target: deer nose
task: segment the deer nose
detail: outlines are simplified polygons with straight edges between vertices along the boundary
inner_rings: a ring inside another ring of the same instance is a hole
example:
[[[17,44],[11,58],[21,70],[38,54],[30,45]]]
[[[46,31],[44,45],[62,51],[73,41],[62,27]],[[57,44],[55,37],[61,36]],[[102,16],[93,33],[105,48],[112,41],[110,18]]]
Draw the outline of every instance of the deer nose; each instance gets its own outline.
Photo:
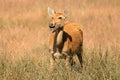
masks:
[[[55,25],[52,23],[50,23],[49,26],[51,28],[55,28]]]

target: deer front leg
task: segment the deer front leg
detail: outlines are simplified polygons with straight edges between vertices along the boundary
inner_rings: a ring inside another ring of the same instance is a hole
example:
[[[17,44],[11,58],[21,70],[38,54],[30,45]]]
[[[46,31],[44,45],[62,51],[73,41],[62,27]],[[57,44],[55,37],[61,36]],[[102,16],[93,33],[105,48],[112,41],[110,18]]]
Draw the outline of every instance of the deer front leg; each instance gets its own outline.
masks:
[[[55,39],[54,41],[55,35],[55,33],[51,33],[49,40],[49,44],[50,56],[50,70],[53,70],[54,68],[55,57],[54,56],[55,50],[54,52],[54,47]]]
[[[51,53],[50,60],[50,71],[53,71],[54,69],[55,59],[54,55],[54,51],[49,52]]]

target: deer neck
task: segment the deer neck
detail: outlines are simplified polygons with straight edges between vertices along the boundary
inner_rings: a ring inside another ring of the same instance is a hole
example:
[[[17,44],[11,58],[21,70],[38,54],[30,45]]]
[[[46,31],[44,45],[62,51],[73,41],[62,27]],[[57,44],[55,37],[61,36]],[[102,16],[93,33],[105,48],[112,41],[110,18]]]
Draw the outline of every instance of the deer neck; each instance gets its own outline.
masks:
[[[58,45],[58,46],[62,44],[63,40],[63,27],[62,27],[56,30],[56,45]]]

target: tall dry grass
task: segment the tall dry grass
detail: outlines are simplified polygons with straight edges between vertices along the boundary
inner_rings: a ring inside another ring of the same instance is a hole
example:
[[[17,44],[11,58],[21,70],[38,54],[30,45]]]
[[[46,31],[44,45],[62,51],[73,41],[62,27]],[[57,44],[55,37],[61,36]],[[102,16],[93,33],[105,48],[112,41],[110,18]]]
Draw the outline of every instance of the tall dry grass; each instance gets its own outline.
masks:
[[[120,70],[120,35],[119,37],[120,31],[120,1],[118,0],[103,0],[105,1],[97,0],[76,0],[78,1],[70,0],[43,0],[45,1],[37,0],[0,0],[0,55],[0,80],[55,80],[87,80],[85,79],[92,80],[119,80]],[[49,72],[49,57],[50,55],[48,49],[48,40],[50,32],[48,25],[50,19],[47,13],[47,8],[48,6],[53,8],[57,11],[62,11],[65,9],[69,10],[68,11],[67,16],[68,14],[68,20],[73,21],[81,25],[81,27],[84,33],[84,53],[83,57],[84,61],[84,67],[82,73],[81,72],[78,61],[76,57],[74,58],[77,63],[76,64],[72,69],[72,71],[67,71],[64,66],[64,60],[59,60],[56,66],[56,71],[53,73]]]

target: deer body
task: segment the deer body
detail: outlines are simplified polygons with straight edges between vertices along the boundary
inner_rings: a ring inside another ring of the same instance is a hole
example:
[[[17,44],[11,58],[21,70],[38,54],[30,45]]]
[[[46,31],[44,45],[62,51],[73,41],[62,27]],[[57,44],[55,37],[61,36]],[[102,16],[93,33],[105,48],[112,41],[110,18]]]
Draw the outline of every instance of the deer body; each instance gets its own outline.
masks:
[[[68,66],[72,65],[73,61],[73,55],[77,55],[80,62],[82,68],[82,53],[83,37],[83,33],[79,25],[77,25],[77,24],[66,21],[64,16],[63,13],[54,13],[54,16],[51,17],[53,18],[51,23],[50,23],[49,27],[53,29],[50,35],[49,43],[49,47],[51,55],[50,61],[51,65],[51,67],[53,67],[55,59],[65,59],[66,61],[66,67],[70,67]],[[55,11],[51,10],[51,14],[52,13]]]

